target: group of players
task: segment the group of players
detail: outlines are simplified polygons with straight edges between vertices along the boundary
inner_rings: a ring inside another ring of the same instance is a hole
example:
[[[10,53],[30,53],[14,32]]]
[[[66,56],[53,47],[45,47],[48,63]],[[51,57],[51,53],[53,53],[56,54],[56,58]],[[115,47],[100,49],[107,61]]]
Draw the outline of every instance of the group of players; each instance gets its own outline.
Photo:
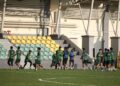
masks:
[[[115,67],[117,62],[117,58],[115,56],[115,52],[114,54],[113,48],[111,48],[109,49],[105,48],[103,53],[102,49],[99,49],[99,52],[97,53],[96,60],[96,67],[97,69],[101,68],[102,69],[106,69],[110,71],[115,70],[116,70]]]
[[[113,48],[107,49],[105,48],[104,50],[100,49],[99,50],[94,60],[93,65],[94,69],[101,70],[110,70],[108,71],[116,70],[115,66],[116,68],[117,58],[116,59],[115,54],[113,50]],[[83,52],[81,57],[83,64],[83,68],[88,67],[88,64],[93,62],[89,60],[89,56],[86,52],[84,47],[83,49]]]
[[[15,64],[17,65],[18,69],[20,68],[24,69],[28,62],[30,63],[30,69],[32,65],[36,68],[35,69],[36,71],[39,67],[42,68],[44,67],[41,65],[41,57],[42,59],[41,54],[41,49],[39,46],[37,49],[37,56],[33,56],[35,57],[35,63],[33,63],[31,59],[31,55],[32,51],[30,49],[27,54],[28,55],[25,55],[24,65],[22,66],[20,65],[21,57],[22,53],[24,55],[22,51],[21,51],[19,46],[18,46],[16,51],[14,50],[12,46],[11,46],[9,51],[8,54],[9,59],[8,57],[8,62],[7,62],[10,67],[10,69],[12,69],[14,61],[15,58]],[[72,49],[69,53],[68,48],[65,48],[63,52],[61,49],[61,47],[58,47],[60,48],[56,51],[57,52],[53,54],[52,59],[51,67],[55,66],[55,69],[61,68],[66,69],[66,65],[69,57],[70,57],[70,63],[69,65],[72,69],[74,66],[74,60],[75,54],[74,53],[74,49]],[[62,59],[63,61],[63,66],[62,66],[61,62],[62,64]]]
[[[68,58],[69,60],[69,67],[71,69],[75,68],[74,67],[74,59],[75,55],[74,51],[76,50],[73,49],[69,52],[67,47],[64,48],[64,51],[61,50],[61,47],[59,47],[59,48],[53,56],[52,58],[52,62],[51,67],[54,66],[55,66],[55,69],[62,69],[66,70],[64,69],[69,68],[66,66],[67,64]]]
[[[15,58],[15,63],[17,65],[18,69],[22,68],[23,70],[27,64],[28,61],[30,64],[30,69],[32,65],[34,66],[37,71],[38,67],[42,67],[43,69],[43,66],[41,64],[41,53],[40,55],[41,50],[40,52],[41,48],[39,46],[37,49],[37,56],[35,56],[35,63],[32,63],[31,56],[32,51],[30,49],[27,54],[26,56],[25,54],[25,58],[23,68],[20,64],[21,58],[22,53],[24,55],[22,51],[21,52],[19,45],[18,47],[16,51],[16,53],[14,50],[12,46],[11,46],[9,51],[8,54],[9,59],[8,57],[8,62],[7,62],[10,67],[10,69],[12,69],[14,61]],[[16,56],[16,60],[15,57],[15,55]]]
[[[15,59],[15,64],[16,64],[18,68],[22,68],[24,69],[27,64],[28,61],[30,64],[30,69],[32,65],[34,66],[36,70],[40,67],[40,68],[44,68],[43,67],[41,64],[41,49],[39,46],[37,49],[37,56],[33,56],[35,57],[35,63],[33,63],[31,59],[31,55],[32,51],[30,49],[27,54],[28,55],[25,55],[24,65],[21,67],[20,63],[21,59],[21,55],[23,54],[21,50],[20,51],[20,47],[17,48],[16,53],[14,50],[12,46],[11,46],[9,51],[8,54],[8,64],[10,67],[11,68],[13,67],[14,59]],[[63,51],[60,46],[59,49],[53,54],[52,58],[52,62],[50,66],[52,68],[54,65],[55,69],[64,69],[68,68],[67,66],[68,58],[69,60],[69,68],[72,69],[74,68],[74,60],[75,54],[74,50],[75,51],[73,48],[70,52],[66,46]],[[109,48],[111,49],[105,49],[104,51],[101,49],[99,49],[99,52],[97,54],[95,59],[94,60],[94,68],[96,69],[100,69],[104,70],[102,69],[111,70],[115,70],[116,60],[115,55],[113,49],[114,48]],[[87,67],[90,62],[91,65],[92,61],[90,61],[90,58],[88,54],[86,52],[84,47],[83,50],[81,57],[83,66],[84,69],[86,65]],[[16,59],[14,58],[16,57]]]

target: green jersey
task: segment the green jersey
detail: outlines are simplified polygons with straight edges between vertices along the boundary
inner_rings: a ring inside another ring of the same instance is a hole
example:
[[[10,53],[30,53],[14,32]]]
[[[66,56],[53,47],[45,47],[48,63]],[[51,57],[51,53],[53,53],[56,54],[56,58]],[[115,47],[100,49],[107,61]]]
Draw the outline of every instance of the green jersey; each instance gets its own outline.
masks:
[[[16,50],[16,59],[20,59],[21,55],[21,50]]]
[[[57,61],[56,56],[57,55],[53,54],[52,59],[53,62],[56,62]]]
[[[108,59],[108,52],[104,52],[104,61],[107,61]]]
[[[112,60],[112,58],[110,52],[108,54],[108,60]]]
[[[88,58],[89,58],[87,53],[84,51],[82,54],[82,59],[84,60],[88,60]]]
[[[30,60],[31,58],[31,53],[28,53],[26,56],[26,60]]]
[[[113,51],[110,51],[111,58],[112,60],[116,60],[115,56]]]
[[[100,61],[102,57],[102,53],[98,52],[96,58],[96,59]]]
[[[15,53],[15,51],[11,49],[10,49],[8,54],[9,56],[9,58],[14,59]]]
[[[63,53],[63,51],[59,50],[57,50],[56,53],[56,55],[58,59],[62,59]]]
[[[37,53],[37,60],[41,61],[41,54],[39,50]]]

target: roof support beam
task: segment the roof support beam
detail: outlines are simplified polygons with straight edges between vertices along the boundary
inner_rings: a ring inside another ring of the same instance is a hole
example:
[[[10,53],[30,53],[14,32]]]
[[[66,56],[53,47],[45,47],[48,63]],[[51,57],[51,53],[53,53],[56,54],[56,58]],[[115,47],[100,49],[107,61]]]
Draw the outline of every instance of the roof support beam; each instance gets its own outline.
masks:
[[[94,2],[94,0],[92,0],[91,4],[91,8],[90,9],[88,22],[87,31],[87,35],[89,35],[89,30],[91,18],[93,8]]]
[[[4,21],[6,9],[6,6],[7,0],[4,0],[3,7],[2,18],[1,22],[2,20],[1,25],[0,33],[2,33],[2,31],[4,27]]]
[[[118,14],[116,27],[116,35],[114,36],[118,36],[118,31],[119,25],[120,13],[120,0],[119,0],[118,9]]]

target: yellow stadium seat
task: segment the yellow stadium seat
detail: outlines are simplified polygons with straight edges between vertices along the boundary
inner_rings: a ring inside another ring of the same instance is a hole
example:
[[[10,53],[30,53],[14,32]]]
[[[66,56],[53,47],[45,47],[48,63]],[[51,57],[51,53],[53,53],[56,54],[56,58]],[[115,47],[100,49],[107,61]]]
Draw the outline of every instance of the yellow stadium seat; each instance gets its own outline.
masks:
[[[17,44],[21,44],[21,42],[19,39],[17,40],[16,41]]]
[[[24,39],[22,40],[21,41],[22,44],[26,44],[26,42]]]
[[[59,45],[57,44],[54,45],[58,48],[59,48]]]
[[[28,36],[26,37],[30,40],[32,40],[32,36]]]
[[[27,36],[22,36],[22,39],[27,40]]]
[[[41,42],[42,44],[46,44],[45,40],[42,40]]]
[[[50,48],[50,49],[54,54],[56,52],[54,48]]]
[[[16,44],[16,42],[13,38],[13,40],[11,40],[11,43]]]
[[[56,44],[56,43],[53,39],[51,42],[52,44]]]
[[[31,40],[26,40],[27,45],[28,44],[31,44]]]
[[[16,40],[17,38],[18,40],[17,36],[12,36],[12,39]]]
[[[17,39],[22,40],[22,36],[17,36]]]
[[[49,40],[52,40],[50,36],[47,36],[48,41]]]
[[[36,44],[36,40],[32,40],[32,44]]]
[[[46,41],[47,44],[51,44],[51,41],[49,40]]]
[[[37,37],[38,40],[42,40],[42,37],[40,36]]]
[[[36,36],[32,36],[32,40],[37,40],[37,37]]]
[[[55,52],[56,51],[60,48],[55,48]]]
[[[53,44],[51,44],[51,47],[53,48],[57,47]]]
[[[51,48],[50,44],[46,44],[46,47]]]
[[[39,40],[36,41],[37,44],[41,44],[41,41]]]
[[[43,38],[41,39],[46,40],[46,37],[44,36],[41,37]]]
[[[12,40],[12,36],[7,36],[7,39]]]

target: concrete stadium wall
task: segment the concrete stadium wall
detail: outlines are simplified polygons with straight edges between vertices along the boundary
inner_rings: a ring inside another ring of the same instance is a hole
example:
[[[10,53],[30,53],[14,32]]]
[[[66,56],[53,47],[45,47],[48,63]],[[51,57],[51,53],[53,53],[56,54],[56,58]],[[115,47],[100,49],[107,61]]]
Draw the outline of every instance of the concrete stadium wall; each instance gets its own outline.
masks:
[[[82,36],[85,35],[86,35],[85,30],[83,26],[82,20],[68,19],[63,19],[62,17],[61,22],[61,24],[70,24],[76,26],[75,28],[66,28],[68,27],[64,28],[61,27],[61,34],[63,34],[69,37],[70,39],[76,39],[76,41],[74,40],[72,41],[79,46],[81,49],[82,47]],[[101,49],[102,41],[101,43],[102,36],[102,32],[101,19],[99,20],[91,20],[90,22],[89,35],[95,36],[94,37],[94,46],[96,50],[97,53],[100,47]],[[109,35],[109,47],[111,47],[111,41],[110,37],[111,37],[115,36],[114,31],[115,28],[116,30],[116,21],[114,21],[113,26],[110,19],[109,21],[109,33],[108,31]],[[88,21],[86,20],[84,20],[86,28],[87,28],[87,25]],[[119,31],[120,33],[120,29],[118,31],[118,36],[120,36]],[[120,21],[119,24],[120,25]],[[120,26],[118,27],[120,28]],[[114,30],[113,28],[114,26]]]

